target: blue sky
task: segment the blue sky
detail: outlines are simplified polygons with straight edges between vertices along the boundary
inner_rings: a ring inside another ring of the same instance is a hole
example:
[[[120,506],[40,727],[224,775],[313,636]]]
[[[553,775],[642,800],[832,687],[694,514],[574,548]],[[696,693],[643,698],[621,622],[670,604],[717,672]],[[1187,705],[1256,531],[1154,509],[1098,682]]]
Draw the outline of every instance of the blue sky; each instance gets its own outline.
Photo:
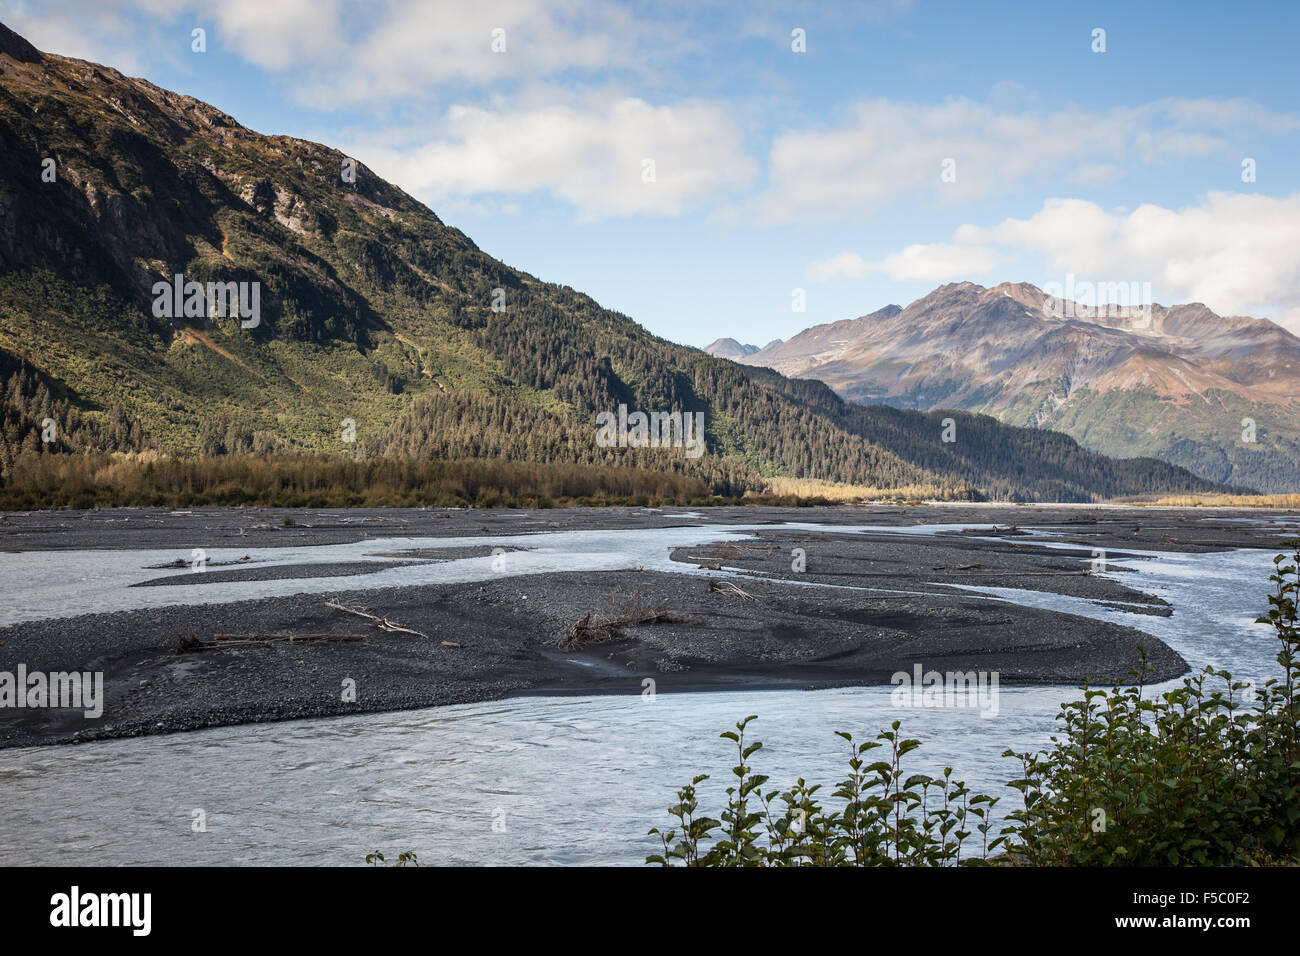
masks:
[[[255,130],[310,138],[344,150],[426,203],[495,257],[546,280],[572,285],[669,339],[701,346],[722,335],[756,343],[917,298],[946,281],[1113,282],[1150,282],[1157,302],[1203,301],[1221,313],[1267,315],[1300,332],[1300,113],[1296,105],[1300,3],[997,3],[872,0],[856,3],[598,3],[591,0],[476,0],[466,3],[328,0],[0,0],[0,19],[47,51],[93,59],[212,103]],[[206,53],[190,49],[194,28],[206,30]],[[792,50],[794,30],[804,30],[806,51]],[[1254,160],[1255,181],[1242,181],[1246,159]],[[1096,29],[1105,30],[1105,52],[1094,52]],[[504,30],[504,51],[491,49],[497,28]]]

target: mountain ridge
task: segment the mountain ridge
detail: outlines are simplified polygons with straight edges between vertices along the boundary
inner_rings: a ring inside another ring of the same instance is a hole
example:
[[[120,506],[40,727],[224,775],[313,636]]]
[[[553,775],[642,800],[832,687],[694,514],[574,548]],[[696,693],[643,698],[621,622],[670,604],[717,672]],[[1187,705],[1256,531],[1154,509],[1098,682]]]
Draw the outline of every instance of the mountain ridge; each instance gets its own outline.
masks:
[[[21,457],[66,452],[158,450],[170,454],[329,452],[357,455],[634,465],[699,477],[720,495],[762,488],[768,475],[897,488],[923,488],[937,495],[1063,500],[1216,489],[1216,485],[1154,460],[1115,461],[1084,451],[1066,437],[1008,428],[981,416],[959,416],[956,443],[941,440],[947,418],[846,404],[823,385],[786,379],[668,342],[565,285],[542,281],[494,259],[424,205],[338,150],[304,140],[255,133],[215,107],[83,60],[28,52],[15,33],[0,38],[0,266],[1,476]],[[706,454],[694,461],[667,449],[598,447],[594,416],[621,407],[706,414]],[[198,283],[257,282],[263,311],[255,328],[223,316],[158,316],[150,310],[153,285],[179,274]],[[45,419],[55,422],[56,441],[41,437]]]
[[[1008,423],[1060,429],[1091,448],[1109,455],[1153,455],[1211,478],[1285,492],[1300,487],[1300,430],[1295,397],[1300,386],[1300,339],[1269,320],[1243,316],[1221,317],[1201,303],[1102,310],[1059,300],[1027,283],[1005,283],[989,288],[968,282],[943,285],[902,309],[892,306],[858,318],[810,327],[777,346],[738,359],[792,376],[821,379],[850,400],[922,409],[949,407],[991,414]],[[1243,440],[1246,419],[1254,424],[1254,441]]]
[[[742,343],[733,338],[719,338],[702,349],[705,353],[715,357],[735,360],[756,353],[762,349],[758,346]]]

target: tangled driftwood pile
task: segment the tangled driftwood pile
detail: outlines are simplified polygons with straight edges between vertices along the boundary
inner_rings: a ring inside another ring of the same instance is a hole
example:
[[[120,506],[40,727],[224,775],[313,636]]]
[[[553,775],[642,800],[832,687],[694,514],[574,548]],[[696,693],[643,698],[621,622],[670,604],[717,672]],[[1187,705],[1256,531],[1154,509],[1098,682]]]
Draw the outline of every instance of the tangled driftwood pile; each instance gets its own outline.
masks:
[[[559,642],[560,650],[566,652],[578,651],[588,646],[603,643],[622,636],[622,629],[628,627],[664,623],[681,623],[686,620],[668,610],[655,610],[643,607],[637,607],[600,620],[593,620],[593,614],[589,612],[572,626]]]

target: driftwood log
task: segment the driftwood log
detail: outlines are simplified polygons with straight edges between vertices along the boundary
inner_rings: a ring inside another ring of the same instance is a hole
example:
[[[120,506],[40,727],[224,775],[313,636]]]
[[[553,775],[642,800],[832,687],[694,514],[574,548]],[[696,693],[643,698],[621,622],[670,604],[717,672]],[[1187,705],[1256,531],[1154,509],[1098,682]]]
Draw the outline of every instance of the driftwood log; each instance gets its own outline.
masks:
[[[382,631],[397,633],[405,633],[428,638],[427,634],[403,626],[387,618],[370,613],[367,609],[361,607],[345,605],[337,599],[325,602],[327,607],[367,619],[372,622],[371,626]]]

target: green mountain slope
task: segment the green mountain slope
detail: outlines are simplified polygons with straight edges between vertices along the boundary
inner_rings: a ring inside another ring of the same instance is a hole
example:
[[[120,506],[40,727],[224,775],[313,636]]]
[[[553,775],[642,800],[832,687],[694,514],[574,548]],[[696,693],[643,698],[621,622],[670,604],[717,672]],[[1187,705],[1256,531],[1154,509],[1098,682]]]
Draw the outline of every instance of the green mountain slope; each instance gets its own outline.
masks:
[[[636,465],[701,477],[718,493],[737,494],[776,474],[889,487],[924,486],[938,493],[1060,500],[1214,488],[1183,470],[1150,460],[1115,461],[1083,450],[1064,436],[1003,426],[988,418],[958,414],[955,442],[941,441],[944,417],[849,405],[818,383],[793,381],[667,342],[566,286],[547,283],[500,263],[407,194],[355,163],[355,182],[344,175],[349,157],[316,143],[252,132],[211,106],[95,64],[41,53],[0,25],[0,371],[3,377],[1,471],[22,454],[155,448],[180,454],[295,451]],[[678,449],[604,449],[596,443],[595,415],[623,404],[634,410],[703,412],[709,453],[691,460]],[[155,317],[153,285],[179,273],[196,282],[260,282],[260,323],[245,329],[237,317]],[[39,440],[45,418],[56,421],[57,441]]]

